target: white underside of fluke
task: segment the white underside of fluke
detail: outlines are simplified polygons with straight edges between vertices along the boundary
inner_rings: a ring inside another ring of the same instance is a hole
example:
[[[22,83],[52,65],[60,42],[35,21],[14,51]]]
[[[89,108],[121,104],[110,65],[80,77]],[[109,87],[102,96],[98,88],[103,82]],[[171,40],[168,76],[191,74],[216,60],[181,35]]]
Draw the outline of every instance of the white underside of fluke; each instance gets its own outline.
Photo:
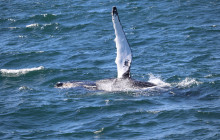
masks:
[[[115,32],[115,36],[116,36],[115,40],[117,51],[117,56],[115,62],[117,65],[117,70],[118,78],[124,78],[131,77],[130,76],[130,67],[132,59],[131,49],[130,48],[124,32],[119,19],[118,15],[114,14],[113,13],[112,18],[113,25]],[[127,72],[127,76],[125,77],[125,75]]]

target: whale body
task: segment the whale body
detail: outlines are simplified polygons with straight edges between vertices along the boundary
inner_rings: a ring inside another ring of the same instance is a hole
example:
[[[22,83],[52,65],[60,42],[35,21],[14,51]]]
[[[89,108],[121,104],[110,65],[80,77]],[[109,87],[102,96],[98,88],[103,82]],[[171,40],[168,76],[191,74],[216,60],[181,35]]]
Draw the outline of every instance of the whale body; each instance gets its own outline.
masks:
[[[56,87],[61,88],[77,87],[80,86],[89,89],[101,90],[108,91],[123,91],[140,89],[152,87],[156,86],[155,84],[148,82],[138,81],[131,78],[130,70],[132,59],[132,53],[128,42],[119,18],[117,8],[113,6],[112,11],[112,20],[115,33],[115,40],[117,52],[117,54],[115,62],[117,66],[117,78],[99,80],[95,82],[72,82],[62,83],[60,82],[56,84]]]

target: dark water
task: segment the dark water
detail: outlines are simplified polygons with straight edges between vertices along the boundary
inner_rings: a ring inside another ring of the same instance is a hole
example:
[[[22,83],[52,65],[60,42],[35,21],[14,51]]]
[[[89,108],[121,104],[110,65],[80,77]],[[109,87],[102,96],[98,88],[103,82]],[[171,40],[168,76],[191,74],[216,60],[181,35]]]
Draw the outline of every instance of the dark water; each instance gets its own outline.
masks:
[[[21,0],[0,0],[0,67],[1,71],[0,80],[0,139],[7,139],[211,139],[215,140],[220,139],[220,30],[220,0],[190,0],[186,1],[180,0],[172,0],[160,1],[156,0],[138,1],[128,0],[121,2],[115,0],[107,1],[98,0],[94,1],[63,1],[59,0],[53,1],[37,0],[33,1]],[[131,71],[133,78],[145,81],[151,80],[156,83],[169,85],[169,87],[158,90],[131,92],[114,92],[92,91],[83,88],[57,89],[53,86],[59,81],[69,81],[73,80],[82,81],[93,81],[106,78],[116,77],[115,53],[114,32],[111,19],[111,6],[117,6],[120,18],[125,31],[133,53],[133,59]]]

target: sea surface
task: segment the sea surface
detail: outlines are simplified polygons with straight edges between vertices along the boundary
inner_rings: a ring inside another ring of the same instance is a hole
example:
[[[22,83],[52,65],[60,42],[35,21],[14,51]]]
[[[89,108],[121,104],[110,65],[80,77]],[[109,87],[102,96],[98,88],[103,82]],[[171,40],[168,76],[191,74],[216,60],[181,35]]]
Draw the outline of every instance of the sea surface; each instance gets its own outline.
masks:
[[[107,139],[172,139],[215,140],[220,139],[220,0],[148,0],[142,1],[126,0],[122,1],[114,0],[95,0],[91,1],[79,0],[0,0],[0,139]],[[91,90],[80,87],[60,89],[54,87],[57,82],[80,81],[89,81],[93,82],[97,80],[117,77],[117,71],[115,62],[116,54],[114,29],[112,24],[111,11],[113,6],[117,6],[120,19],[130,45],[133,55],[131,71],[132,78],[142,81],[149,81],[161,85],[166,85],[162,88],[136,91],[103,91]]]

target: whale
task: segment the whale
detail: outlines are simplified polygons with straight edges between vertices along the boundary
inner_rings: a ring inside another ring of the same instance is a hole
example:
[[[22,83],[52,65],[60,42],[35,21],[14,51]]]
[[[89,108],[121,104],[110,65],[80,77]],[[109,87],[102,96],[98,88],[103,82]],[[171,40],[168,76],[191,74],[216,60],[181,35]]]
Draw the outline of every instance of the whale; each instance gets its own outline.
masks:
[[[57,88],[64,88],[79,87],[83,87],[89,89],[97,90],[110,91],[125,91],[134,90],[152,87],[156,86],[156,84],[149,82],[135,80],[131,77],[130,68],[131,70],[132,56],[132,52],[121,23],[119,17],[118,12],[116,6],[114,6],[111,13],[112,17],[112,21],[115,34],[115,41],[117,53],[116,57],[115,62],[117,66],[117,78],[105,79],[99,80],[94,82],[90,82],[86,81],[86,82],[79,81],[75,81],[63,83],[64,82],[58,82],[56,85]]]

